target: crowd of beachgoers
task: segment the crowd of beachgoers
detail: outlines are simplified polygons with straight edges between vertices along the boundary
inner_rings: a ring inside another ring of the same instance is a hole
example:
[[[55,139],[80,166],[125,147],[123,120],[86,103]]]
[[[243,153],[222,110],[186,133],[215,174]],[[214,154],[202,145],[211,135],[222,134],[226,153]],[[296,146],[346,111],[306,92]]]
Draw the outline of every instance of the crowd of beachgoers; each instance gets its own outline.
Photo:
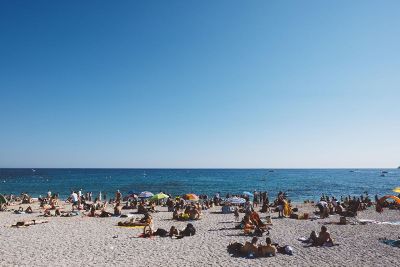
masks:
[[[224,245],[231,256],[247,258],[273,257],[279,254],[291,255],[295,253],[292,244],[280,244],[274,241],[271,234],[274,230],[274,222],[279,219],[310,220],[324,219],[334,216],[338,220],[325,223],[317,229],[312,230],[306,237],[299,237],[297,241],[313,247],[333,247],[339,245],[328,229],[328,224],[344,225],[354,223],[357,215],[368,209],[381,214],[385,210],[400,210],[400,195],[380,197],[376,195],[371,198],[366,191],[361,196],[341,196],[337,198],[323,193],[318,201],[305,200],[303,204],[309,207],[314,207],[313,212],[308,209],[302,210],[296,203],[292,203],[285,192],[279,192],[276,196],[271,196],[266,192],[244,192],[240,194],[228,194],[222,197],[219,192],[213,196],[189,194],[174,196],[162,192],[155,194],[148,192],[122,194],[119,190],[110,198],[100,194],[94,198],[92,193],[81,190],[73,191],[66,200],[60,200],[59,196],[49,191],[46,195],[35,198],[26,193],[17,196],[13,195],[2,195],[1,210],[15,214],[32,214],[43,217],[43,220],[33,219],[16,221],[12,226],[20,228],[49,222],[45,219],[57,217],[121,218],[114,226],[141,229],[136,237],[144,238],[165,237],[176,239],[193,236],[199,233],[194,222],[216,213],[223,214],[231,214],[235,231],[248,238],[246,242],[233,241]],[[161,210],[168,213],[172,222],[186,222],[185,227],[180,229],[178,225],[172,225],[168,228],[157,227],[158,221],[152,217]]]

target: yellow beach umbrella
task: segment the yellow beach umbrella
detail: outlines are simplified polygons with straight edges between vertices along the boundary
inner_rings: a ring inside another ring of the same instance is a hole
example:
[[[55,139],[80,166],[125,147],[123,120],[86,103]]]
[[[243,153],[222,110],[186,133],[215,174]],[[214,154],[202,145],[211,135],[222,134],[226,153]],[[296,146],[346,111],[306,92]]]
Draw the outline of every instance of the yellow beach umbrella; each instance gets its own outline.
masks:
[[[400,187],[397,187],[393,189],[393,192],[400,193]]]
[[[164,199],[169,197],[169,196],[163,193],[159,193],[155,195],[149,199],[151,201]]]

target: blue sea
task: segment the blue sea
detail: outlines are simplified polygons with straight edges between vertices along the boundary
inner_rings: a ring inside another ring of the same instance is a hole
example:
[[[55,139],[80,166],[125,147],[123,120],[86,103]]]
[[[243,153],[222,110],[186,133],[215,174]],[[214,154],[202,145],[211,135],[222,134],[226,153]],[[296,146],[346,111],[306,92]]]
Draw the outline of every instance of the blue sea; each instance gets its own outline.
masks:
[[[338,196],[345,195],[359,195],[366,191],[371,195],[393,194],[392,189],[400,185],[400,169],[266,169],[0,169],[0,194],[19,194],[24,191],[35,197],[46,194],[48,190],[54,193],[59,193],[62,199],[69,195],[71,190],[91,191],[95,194],[101,191],[112,197],[118,188],[122,193],[148,191],[157,193],[161,191],[175,195],[180,195],[186,193],[207,194],[211,196],[218,192],[224,195],[228,193],[241,193],[245,191],[268,191],[272,197],[280,191],[286,191],[291,199],[295,201],[301,201],[307,199],[318,199],[321,193]]]

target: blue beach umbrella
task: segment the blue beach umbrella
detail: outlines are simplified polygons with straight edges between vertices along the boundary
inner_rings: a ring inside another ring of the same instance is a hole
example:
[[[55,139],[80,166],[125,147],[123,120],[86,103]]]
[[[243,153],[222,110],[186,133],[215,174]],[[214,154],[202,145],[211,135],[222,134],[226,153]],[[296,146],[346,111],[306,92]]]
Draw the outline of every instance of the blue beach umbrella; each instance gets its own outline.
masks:
[[[251,197],[253,197],[255,196],[251,193],[247,191],[244,191],[243,194],[244,195]]]
[[[228,203],[233,204],[242,204],[246,202],[247,201],[243,198],[235,197],[231,197],[233,198],[229,198],[225,201]]]
[[[138,197],[141,198],[149,198],[153,196],[154,194],[150,192],[146,191],[142,192],[141,192]]]

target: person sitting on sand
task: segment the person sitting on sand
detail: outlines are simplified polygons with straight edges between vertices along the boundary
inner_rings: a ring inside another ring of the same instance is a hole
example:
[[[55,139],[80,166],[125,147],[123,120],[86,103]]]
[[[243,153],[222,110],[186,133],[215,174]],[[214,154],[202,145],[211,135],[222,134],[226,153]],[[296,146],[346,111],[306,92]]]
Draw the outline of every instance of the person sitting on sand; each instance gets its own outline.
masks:
[[[189,216],[190,220],[196,220],[200,219],[200,213],[196,208],[192,208],[189,212]]]
[[[113,214],[106,211],[104,207],[101,211],[100,215],[98,216],[103,218],[106,217],[112,217],[113,215]]]
[[[144,214],[147,213],[147,209],[145,207],[143,202],[141,202],[138,206],[138,213]]]
[[[188,223],[185,229],[180,232],[180,235],[183,236],[191,236],[195,235],[196,231],[194,227],[191,223]]]
[[[168,236],[171,237],[179,236],[179,232],[176,228],[175,226],[171,226]]]
[[[327,230],[326,226],[321,226],[321,230],[317,238],[315,231],[312,232],[310,236],[310,240],[312,241],[312,245],[317,246],[329,245],[333,245],[333,241],[331,237],[330,238],[330,234]]]
[[[121,214],[122,206],[121,208],[120,202],[116,202],[116,204],[114,208],[114,216],[120,216]]]
[[[266,244],[265,246],[261,245],[259,247],[261,251],[261,256],[266,257],[268,257],[275,256],[277,251],[276,247],[273,244],[272,246],[272,242],[271,238],[267,237],[266,240]]]
[[[44,212],[43,216],[46,217],[51,217],[52,215],[50,210],[48,209],[47,208]]]
[[[260,228],[265,228],[266,226],[261,220],[258,213],[254,211],[250,214],[250,218],[254,225]]]
[[[242,226],[243,224],[244,233],[247,234],[252,233],[250,232],[254,229],[254,225],[252,221],[251,220],[249,215],[245,215],[243,220],[241,224]]]
[[[61,216],[61,212],[59,208],[56,208],[55,212],[55,216]]]
[[[257,245],[258,239],[257,237],[253,237],[251,242],[249,242],[247,241],[241,249],[241,253],[242,253],[247,256],[257,256],[258,254],[258,247]]]
[[[141,218],[139,222],[143,225],[148,226],[146,225],[151,225],[153,221],[152,216],[148,213],[144,214],[144,216],[142,219]]]
[[[181,212],[180,214],[180,210],[179,207],[176,207],[173,213],[173,219],[178,220],[180,216]]]
[[[31,207],[32,206],[28,206],[26,210],[24,211],[27,213],[33,213],[33,211]]]
[[[91,205],[89,213],[86,215],[90,217],[94,217],[98,216],[96,214],[96,209],[95,205]]]

